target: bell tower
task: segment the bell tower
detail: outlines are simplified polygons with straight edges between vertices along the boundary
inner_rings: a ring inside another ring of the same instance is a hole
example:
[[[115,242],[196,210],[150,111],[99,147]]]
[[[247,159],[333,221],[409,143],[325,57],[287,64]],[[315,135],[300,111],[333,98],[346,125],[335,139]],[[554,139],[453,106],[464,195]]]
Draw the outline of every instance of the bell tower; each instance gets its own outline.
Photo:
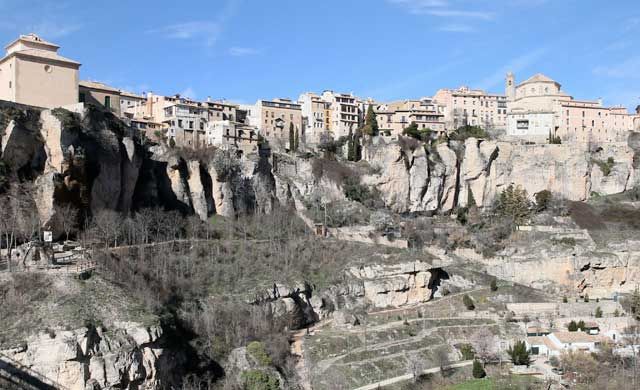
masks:
[[[508,101],[513,101],[515,98],[515,78],[514,73],[510,72],[506,74],[505,87],[505,93]]]

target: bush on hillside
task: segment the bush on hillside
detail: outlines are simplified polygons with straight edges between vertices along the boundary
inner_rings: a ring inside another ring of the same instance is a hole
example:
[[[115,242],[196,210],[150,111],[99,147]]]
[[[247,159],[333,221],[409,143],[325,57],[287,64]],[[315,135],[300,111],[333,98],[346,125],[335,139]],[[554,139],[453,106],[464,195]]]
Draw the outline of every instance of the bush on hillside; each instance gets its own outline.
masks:
[[[466,293],[463,297],[463,303],[467,310],[473,310],[475,309],[475,305],[472,298],[468,295]]]
[[[530,355],[530,351],[526,349],[526,345],[524,341],[518,341],[512,346],[507,349],[507,353],[511,360],[514,365],[525,365],[528,367],[532,362]]]
[[[527,192],[520,186],[515,186],[511,183],[506,189],[501,192],[494,202],[494,212],[501,217],[511,218],[516,225],[523,225],[529,220],[531,213],[531,202],[529,201]]]
[[[478,360],[474,360],[473,362],[473,366],[472,373],[473,377],[478,379],[486,377],[486,373],[482,365]]]
[[[485,130],[478,126],[473,126],[467,125],[461,127],[457,129],[448,136],[452,140],[460,141],[464,141],[469,138],[474,138],[487,139],[490,137]]]

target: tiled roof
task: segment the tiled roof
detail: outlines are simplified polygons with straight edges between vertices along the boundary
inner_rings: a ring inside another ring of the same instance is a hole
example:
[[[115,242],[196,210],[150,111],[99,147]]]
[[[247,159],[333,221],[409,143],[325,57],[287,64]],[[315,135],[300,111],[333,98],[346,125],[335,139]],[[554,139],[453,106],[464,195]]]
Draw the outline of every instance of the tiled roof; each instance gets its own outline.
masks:
[[[538,73],[521,83],[522,84],[534,82],[550,82],[557,83],[556,81],[543,74],[539,73]]]
[[[120,90],[109,86],[103,83],[94,81],[81,81],[80,80],[79,85],[87,88],[96,89],[118,93],[120,93]]]
[[[557,339],[563,343],[577,343],[598,342],[602,342],[606,340],[604,337],[596,335],[592,335],[579,331],[574,332],[554,332],[553,334]]]
[[[26,49],[28,50],[23,50],[15,52],[9,55],[10,57],[12,54],[19,55],[26,55],[36,57],[44,58],[68,63],[76,65],[80,65],[80,63],[70,59],[61,56],[54,52],[47,51],[43,50],[33,49]]]

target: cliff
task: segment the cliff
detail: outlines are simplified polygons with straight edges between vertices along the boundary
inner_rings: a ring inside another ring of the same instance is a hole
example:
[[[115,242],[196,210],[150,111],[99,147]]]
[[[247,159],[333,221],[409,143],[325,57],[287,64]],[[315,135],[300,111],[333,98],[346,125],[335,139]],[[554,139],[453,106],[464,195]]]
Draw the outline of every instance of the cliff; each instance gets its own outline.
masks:
[[[387,144],[381,137],[364,146],[363,156],[370,169],[364,172],[361,166],[338,163],[326,169],[337,169],[334,173],[319,175],[313,157],[271,155],[268,150],[238,157],[235,153],[221,150],[189,151],[148,144],[142,136],[109,113],[92,106],[77,105],[72,111],[58,109],[41,111],[4,102],[0,105],[2,161],[9,170],[8,175],[35,183],[34,200],[44,224],[60,232],[55,206],[71,203],[90,216],[103,208],[125,212],[141,208],[154,206],[196,214],[203,220],[214,214],[230,217],[243,213],[268,212],[277,204],[291,206],[302,211],[309,197],[318,195],[324,202],[344,199],[339,169],[354,169],[362,178],[362,183],[378,189],[385,206],[395,212],[446,212],[473,202],[478,206],[488,206],[502,189],[512,183],[523,186],[531,197],[541,190],[549,190],[571,200],[586,200],[593,194],[606,195],[622,192],[640,183],[640,143],[638,134],[633,134],[627,143],[602,144],[529,145],[469,138],[463,143],[455,141],[427,147],[419,143],[395,142]]]

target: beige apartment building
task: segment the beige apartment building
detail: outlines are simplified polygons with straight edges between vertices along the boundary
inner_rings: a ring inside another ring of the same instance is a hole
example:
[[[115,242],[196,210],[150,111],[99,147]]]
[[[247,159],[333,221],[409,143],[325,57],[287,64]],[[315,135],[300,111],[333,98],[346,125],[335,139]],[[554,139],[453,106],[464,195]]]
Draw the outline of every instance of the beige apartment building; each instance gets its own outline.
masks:
[[[444,134],[446,130],[443,108],[438,106],[431,98],[424,98],[420,100],[408,100],[386,103],[375,106],[374,110],[381,135],[394,137],[403,134],[405,128],[414,122],[420,129],[430,129],[439,134]]]
[[[361,104],[360,100],[350,93],[337,93],[327,90],[322,93],[322,100],[330,104],[330,113],[329,124],[330,130],[336,139],[347,135],[351,132],[355,132],[361,123],[362,117]]]
[[[293,124],[293,130],[301,136],[302,128],[302,109],[301,105],[293,102],[289,99],[274,99],[272,100],[258,100],[255,105],[245,106],[241,106],[247,111],[249,118],[249,124],[258,128],[261,135],[266,139],[274,146],[282,148],[289,148],[289,136],[291,127]]]
[[[444,107],[444,118],[446,131],[452,131],[458,128],[466,125],[479,126],[485,129],[503,129],[506,127],[507,107],[507,101],[506,96],[486,93],[485,91],[477,89],[471,89],[465,86],[455,89],[439,89],[433,97],[433,101],[437,104]]]
[[[208,112],[202,103],[179,95],[169,96],[156,95],[150,92],[147,96],[147,114],[157,122],[164,123],[166,128],[166,136],[168,140],[173,140],[177,146],[195,148],[206,147],[206,125],[208,121]]]
[[[93,81],[80,81],[79,86],[79,101],[83,103],[87,103],[103,107],[110,111],[119,117],[121,116],[121,107],[120,102],[121,98],[121,94],[120,90],[99,82]]]
[[[630,115],[624,107],[605,107],[600,99],[595,101],[577,100],[563,91],[560,84],[556,81],[542,74],[537,74],[516,85],[514,74],[508,73],[506,80],[506,90],[509,103],[507,131],[508,136],[516,137],[536,142],[548,142],[549,135],[559,136],[563,142],[612,142],[625,141],[628,136],[628,132],[634,130],[634,116]]]
[[[120,111],[122,117],[141,118],[148,116],[146,110],[146,100],[145,96],[122,90],[120,92]]]
[[[6,54],[0,61],[0,99],[28,105],[46,108],[54,108],[78,103],[78,87],[79,79],[78,75],[81,64],[58,54],[59,46],[43,40],[35,34],[22,35],[6,47]]]
[[[316,144],[320,142],[323,137],[330,137],[334,138],[334,134],[331,131],[331,103],[322,99],[322,97],[314,93],[310,92],[300,95],[298,102],[301,106],[302,114],[304,139],[307,144]]]

